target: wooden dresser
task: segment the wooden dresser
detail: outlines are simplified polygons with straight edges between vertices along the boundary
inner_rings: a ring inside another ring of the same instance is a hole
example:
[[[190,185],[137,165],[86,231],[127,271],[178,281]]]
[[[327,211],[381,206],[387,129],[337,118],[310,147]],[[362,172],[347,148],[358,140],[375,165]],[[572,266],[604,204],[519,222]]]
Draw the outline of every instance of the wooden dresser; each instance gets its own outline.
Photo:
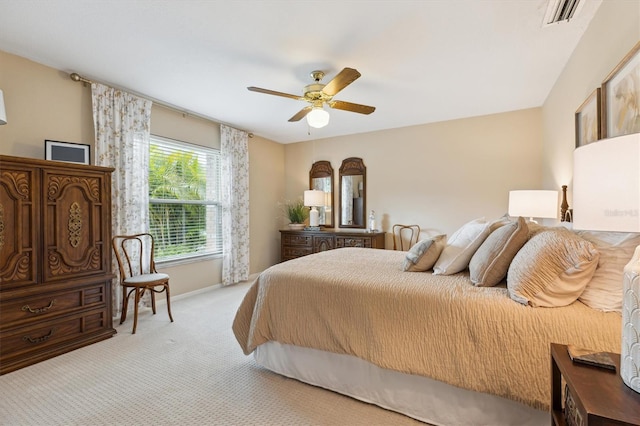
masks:
[[[116,333],[112,326],[111,281],[113,277],[111,267],[111,173],[113,169],[93,166],[4,156],[0,156],[0,375],[110,337]]]
[[[281,230],[281,261],[284,261],[323,251],[346,247],[361,247],[381,249],[385,248],[385,232],[364,232],[333,230],[309,231]]]

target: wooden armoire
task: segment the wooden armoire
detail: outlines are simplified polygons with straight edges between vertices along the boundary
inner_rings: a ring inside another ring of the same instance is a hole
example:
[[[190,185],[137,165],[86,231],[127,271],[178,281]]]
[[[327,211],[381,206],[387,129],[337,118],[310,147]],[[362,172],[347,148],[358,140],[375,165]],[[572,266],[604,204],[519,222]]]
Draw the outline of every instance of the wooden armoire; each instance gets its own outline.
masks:
[[[0,375],[113,336],[116,332],[112,325],[111,266],[111,173],[113,169],[102,167],[6,156],[0,156]]]

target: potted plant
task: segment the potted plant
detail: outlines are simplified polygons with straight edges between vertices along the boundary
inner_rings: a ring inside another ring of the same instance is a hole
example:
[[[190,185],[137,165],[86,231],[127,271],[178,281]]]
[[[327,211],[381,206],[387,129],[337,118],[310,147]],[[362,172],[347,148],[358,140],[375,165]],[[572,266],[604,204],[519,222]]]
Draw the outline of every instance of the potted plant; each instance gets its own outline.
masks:
[[[305,207],[302,198],[292,202],[288,201],[284,203],[284,211],[286,215],[290,222],[289,228],[294,229],[303,229],[305,225],[305,221],[308,217],[309,211],[307,207]]]

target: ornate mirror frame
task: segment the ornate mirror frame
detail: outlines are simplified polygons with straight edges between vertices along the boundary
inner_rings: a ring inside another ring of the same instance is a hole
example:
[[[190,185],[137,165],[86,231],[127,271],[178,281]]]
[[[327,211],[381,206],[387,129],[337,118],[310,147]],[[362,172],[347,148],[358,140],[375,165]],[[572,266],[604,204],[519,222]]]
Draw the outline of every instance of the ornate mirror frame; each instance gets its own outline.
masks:
[[[333,169],[329,161],[323,161],[318,161],[313,164],[309,173],[309,189],[321,190],[325,192],[326,205],[318,208],[319,213],[319,223],[320,227],[329,228],[334,228],[333,219],[334,213],[333,202],[334,198],[333,181]]]
[[[366,228],[366,168],[361,158],[355,157],[351,157],[344,160],[339,170],[339,205],[338,226],[341,228]]]

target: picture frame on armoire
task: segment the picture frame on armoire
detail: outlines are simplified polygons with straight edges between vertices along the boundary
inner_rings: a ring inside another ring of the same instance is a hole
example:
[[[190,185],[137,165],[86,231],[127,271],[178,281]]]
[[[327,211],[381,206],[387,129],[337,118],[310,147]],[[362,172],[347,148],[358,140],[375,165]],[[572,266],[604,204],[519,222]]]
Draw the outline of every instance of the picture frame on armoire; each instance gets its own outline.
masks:
[[[90,145],[77,143],[65,142],[50,140],[45,140],[45,159],[50,160],[84,164],[89,165],[90,163]]]
[[[640,43],[639,41],[605,79],[602,84],[602,138],[608,138],[640,132],[640,99],[638,92],[640,85]]]
[[[597,87],[579,107],[575,114],[575,144],[576,148],[596,141],[601,139],[601,90]]]

